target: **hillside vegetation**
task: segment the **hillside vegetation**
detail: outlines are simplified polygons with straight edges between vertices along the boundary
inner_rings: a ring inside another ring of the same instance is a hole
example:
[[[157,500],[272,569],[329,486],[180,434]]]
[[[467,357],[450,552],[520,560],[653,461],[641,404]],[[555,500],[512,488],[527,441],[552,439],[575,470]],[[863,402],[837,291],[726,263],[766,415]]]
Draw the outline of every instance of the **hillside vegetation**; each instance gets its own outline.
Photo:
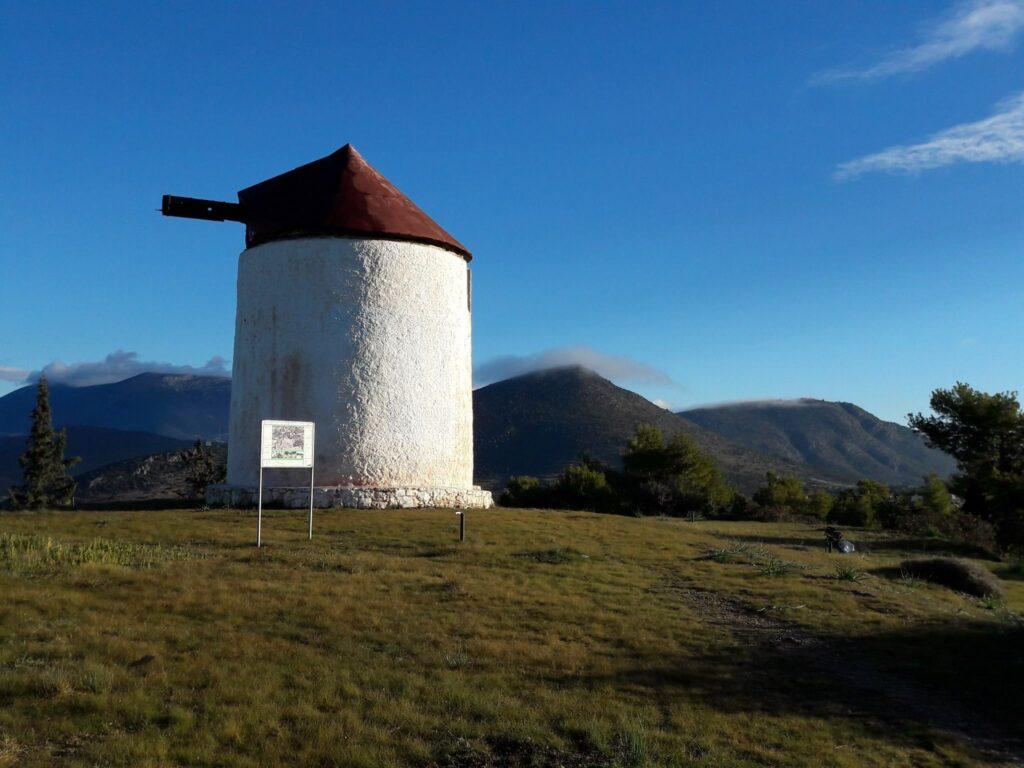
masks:
[[[319,511],[313,541],[307,542],[302,512],[270,512],[264,522],[265,549],[255,550],[253,512],[199,511],[6,514],[0,520],[0,765],[437,766],[856,766],[1013,764],[1023,756],[1019,715],[1024,577],[1018,565],[975,561],[1001,578],[1005,600],[971,598],[899,573],[900,561],[950,549],[938,541],[899,540],[880,533],[850,531],[862,551],[846,558],[825,553],[819,528],[796,524],[705,522],[522,510],[469,512],[467,542],[459,545],[452,511]]]
[[[70,469],[72,475],[83,475],[96,469],[136,457],[147,456],[162,452],[171,452],[189,447],[190,443],[166,436],[142,432],[131,432],[100,427],[67,427],[67,440],[66,455],[82,457],[82,461]],[[0,437],[0,498],[5,495],[8,488],[22,482],[22,474],[18,459],[25,452],[27,437],[23,436]]]

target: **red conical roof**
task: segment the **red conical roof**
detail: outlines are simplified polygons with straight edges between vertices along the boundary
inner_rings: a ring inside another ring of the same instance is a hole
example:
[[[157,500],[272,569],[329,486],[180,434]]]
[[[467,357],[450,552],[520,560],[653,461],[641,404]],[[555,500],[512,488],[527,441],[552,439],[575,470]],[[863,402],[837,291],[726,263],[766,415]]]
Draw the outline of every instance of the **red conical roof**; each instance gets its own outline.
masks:
[[[372,236],[429,243],[451,250],[470,261],[471,253],[363,159],[349,143],[332,154],[242,190],[238,194],[247,225],[246,245],[251,246],[277,239],[314,235]]]

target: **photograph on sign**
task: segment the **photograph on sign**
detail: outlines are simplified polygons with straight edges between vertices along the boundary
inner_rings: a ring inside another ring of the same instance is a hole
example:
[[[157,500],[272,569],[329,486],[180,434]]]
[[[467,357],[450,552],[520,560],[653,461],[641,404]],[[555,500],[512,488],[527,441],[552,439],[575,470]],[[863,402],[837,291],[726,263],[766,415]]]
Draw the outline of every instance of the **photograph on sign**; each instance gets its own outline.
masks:
[[[261,448],[261,463],[263,467],[293,467],[308,468],[313,466],[314,443],[313,438],[313,424],[309,422],[263,421]]]

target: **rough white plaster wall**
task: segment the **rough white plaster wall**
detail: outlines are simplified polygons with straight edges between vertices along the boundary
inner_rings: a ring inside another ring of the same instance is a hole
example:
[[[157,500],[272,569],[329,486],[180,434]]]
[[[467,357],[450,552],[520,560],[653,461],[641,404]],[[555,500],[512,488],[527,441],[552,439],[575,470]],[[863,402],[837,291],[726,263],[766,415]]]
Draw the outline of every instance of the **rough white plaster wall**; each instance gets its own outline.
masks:
[[[262,418],[316,421],[316,486],[424,487],[471,488],[473,471],[472,424],[471,332],[466,262],[455,253],[430,245],[397,241],[344,238],[311,238],[271,242],[246,250],[240,255],[227,482],[238,487],[258,484],[260,425]],[[266,486],[300,486],[308,482],[308,473],[266,469]]]

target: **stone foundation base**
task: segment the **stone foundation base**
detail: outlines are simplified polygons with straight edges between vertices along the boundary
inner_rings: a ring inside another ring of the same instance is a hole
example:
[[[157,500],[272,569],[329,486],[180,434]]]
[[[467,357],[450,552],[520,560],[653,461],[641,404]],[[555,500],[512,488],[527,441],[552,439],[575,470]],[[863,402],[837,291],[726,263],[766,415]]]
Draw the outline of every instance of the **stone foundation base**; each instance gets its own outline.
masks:
[[[410,508],[490,508],[493,504],[492,493],[477,486],[470,488],[374,488],[366,487],[334,486],[314,488],[313,502],[315,508],[354,508],[377,509]],[[208,505],[241,508],[258,506],[258,488],[244,487],[220,484],[208,486],[206,500]],[[265,506],[283,506],[287,508],[308,508],[310,488],[304,487],[263,487],[263,502]]]

